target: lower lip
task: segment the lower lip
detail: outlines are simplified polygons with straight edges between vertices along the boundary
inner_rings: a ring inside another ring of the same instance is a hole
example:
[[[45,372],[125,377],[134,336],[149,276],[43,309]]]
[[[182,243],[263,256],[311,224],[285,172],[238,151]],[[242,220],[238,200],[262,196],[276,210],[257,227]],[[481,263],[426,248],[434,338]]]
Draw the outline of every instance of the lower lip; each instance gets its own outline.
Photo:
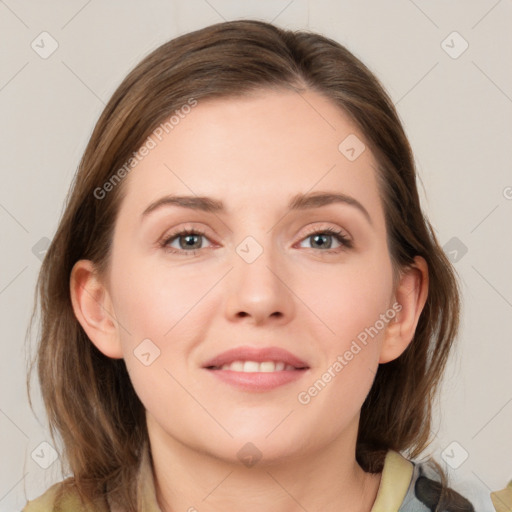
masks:
[[[276,372],[240,372],[228,370],[216,370],[208,369],[209,372],[221,380],[242,390],[260,392],[272,390],[278,387],[295,381],[303,377],[308,369],[284,370]]]

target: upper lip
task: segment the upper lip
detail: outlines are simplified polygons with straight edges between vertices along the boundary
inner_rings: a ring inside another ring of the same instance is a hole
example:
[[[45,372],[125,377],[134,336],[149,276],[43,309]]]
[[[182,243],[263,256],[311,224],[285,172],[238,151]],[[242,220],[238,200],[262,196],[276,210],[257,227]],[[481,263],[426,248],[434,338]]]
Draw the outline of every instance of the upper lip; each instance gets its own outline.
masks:
[[[214,367],[220,367],[226,364],[229,364],[235,361],[247,361],[264,362],[266,361],[283,362],[297,368],[308,368],[309,366],[303,361],[288,351],[278,347],[271,347],[257,348],[246,346],[241,346],[226,351],[205,362],[203,368]]]

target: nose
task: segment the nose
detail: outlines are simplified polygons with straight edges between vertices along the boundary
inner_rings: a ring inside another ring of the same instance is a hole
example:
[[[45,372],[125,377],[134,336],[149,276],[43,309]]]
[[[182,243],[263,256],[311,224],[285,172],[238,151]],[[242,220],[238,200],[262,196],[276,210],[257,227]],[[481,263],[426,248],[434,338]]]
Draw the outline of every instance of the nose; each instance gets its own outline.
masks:
[[[246,260],[238,254],[234,254],[234,267],[228,276],[228,297],[226,303],[226,314],[231,322],[248,322],[258,326],[267,323],[283,325],[292,319],[295,311],[294,295],[292,291],[293,285],[291,275],[287,270],[282,257],[270,248],[266,248],[254,261]]]

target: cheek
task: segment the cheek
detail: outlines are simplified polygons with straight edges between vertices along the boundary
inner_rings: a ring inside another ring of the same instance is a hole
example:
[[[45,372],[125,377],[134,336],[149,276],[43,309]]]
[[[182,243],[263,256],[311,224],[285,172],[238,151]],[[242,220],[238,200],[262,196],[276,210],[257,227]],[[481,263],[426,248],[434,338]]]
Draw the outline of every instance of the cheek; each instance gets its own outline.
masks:
[[[356,417],[371,388],[377,370],[381,345],[387,323],[380,319],[388,311],[391,280],[386,279],[387,274],[366,267],[365,272],[340,272],[336,275],[332,275],[324,288],[323,301],[318,301],[318,290],[310,296],[311,301],[316,300],[316,304],[311,306],[334,333],[316,337],[316,343],[321,356],[313,374],[297,397],[298,402],[304,406],[303,410],[306,417],[315,417],[329,411],[330,423],[325,426],[333,436],[346,426],[348,419]]]
[[[116,316],[123,327],[119,330],[125,362],[134,386],[144,404],[149,408],[154,401],[162,399],[161,393],[171,392],[177,396],[183,395],[178,382],[184,382],[189,372],[193,369],[194,361],[190,356],[191,352],[206,335],[208,311],[205,311],[206,300],[201,300],[218,281],[219,272],[203,268],[199,271],[194,265],[170,266],[167,262],[149,261],[130,261],[126,257],[112,272],[111,286]],[[173,380],[171,373],[178,380]]]
[[[341,419],[347,414],[357,414],[370,389],[377,370],[382,341],[388,324],[393,318],[395,313],[390,302],[392,287],[392,269],[390,260],[381,252],[379,257],[369,256],[339,266],[335,271],[333,266],[322,274],[316,273],[301,284],[301,290],[298,294],[328,329],[319,326],[325,334],[315,338],[320,352],[319,363],[309,384],[311,388],[303,390],[302,403],[314,402],[314,408],[332,408],[338,412]]]
[[[372,327],[390,307],[390,300],[392,289],[392,275],[391,264],[388,258],[382,257],[377,261],[370,262],[370,258],[365,258],[353,263],[330,268],[319,273],[310,274],[307,279],[301,279],[299,295],[306,306],[316,313],[331,335],[325,338],[330,346],[338,350],[342,349],[366,329]],[[376,326],[382,330],[380,323]]]
[[[197,302],[213,285],[218,278],[218,274],[202,274],[191,268],[171,268],[153,261],[149,264],[126,259],[118,264],[112,274],[111,282],[115,313],[120,324],[124,327],[119,330],[125,361],[134,389],[147,410],[163,418],[176,416],[176,412],[190,407],[190,400],[179,384],[186,381],[188,369],[187,355],[193,344],[194,337],[198,332],[198,317],[201,313],[201,305]],[[181,420],[174,420],[179,427]],[[193,389],[189,384],[186,389]]]
[[[187,317],[201,298],[214,284],[218,278],[217,274],[204,271],[198,272],[194,266],[170,267],[161,262],[150,261],[150,265],[143,261],[137,264],[123,261],[112,274],[112,282],[114,306],[117,317],[131,335],[123,338],[130,344],[137,343],[146,338],[164,341],[172,337],[172,332],[176,326],[177,331],[187,322]]]

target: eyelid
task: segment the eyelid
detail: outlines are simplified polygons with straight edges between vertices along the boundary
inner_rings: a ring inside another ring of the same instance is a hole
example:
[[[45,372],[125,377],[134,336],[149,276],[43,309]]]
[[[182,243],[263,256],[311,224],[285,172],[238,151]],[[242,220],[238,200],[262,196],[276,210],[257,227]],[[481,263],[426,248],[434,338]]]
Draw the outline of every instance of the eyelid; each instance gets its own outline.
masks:
[[[181,234],[186,231],[192,231],[198,234],[200,234],[208,238],[211,238],[211,236],[208,229],[197,225],[193,222],[189,222],[165,231],[164,234],[160,237],[159,242],[163,241]]]
[[[353,241],[352,237],[347,230],[338,226],[334,226],[330,224],[324,224],[325,225],[317,226],[317,225],[306,227],[306,234],[302,234],[299,240],[303,240],[304,238],[313,234],[320,233],[326,231],[334,231],[338,233],[351,241]]]

